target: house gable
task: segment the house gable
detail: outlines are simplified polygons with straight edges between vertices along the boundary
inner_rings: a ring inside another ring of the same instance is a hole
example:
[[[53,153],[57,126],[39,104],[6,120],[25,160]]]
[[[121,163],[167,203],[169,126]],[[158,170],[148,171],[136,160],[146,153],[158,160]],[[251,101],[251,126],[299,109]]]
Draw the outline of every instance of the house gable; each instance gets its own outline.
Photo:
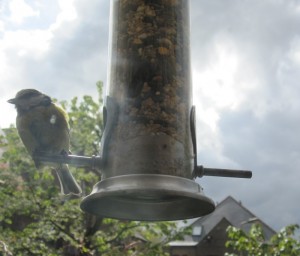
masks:
[[[186,236],[184,241],[170,242],[170,250],[171,256],[183,256],[181,255],[190,256],[221,256],[228,250],[225,246],[227,239],[227,235],[226,230],[229,225],[240,228],[247,234],[253,223],[259,223],[262,227],[266,240],[269,240],[276,232],[252,213],[239,202],[229,195],[221,203],[217,204],[215,211],[210,214],[190,222],[190,227],[192,225],[193,231],[191,236]]]
[[[196,220],[191,224],[193,227],[197,227],[201,226],[202,234],[198,239],[199,243],[223,218],[224,218],[233,226],[243,229],[247,233],[253,223],[257,223],[261,224],[264,231],[265,236],[267,240],[276,233],[275,231],[257,217],[250,211],[232,197],[229,196],[217,205],[215,211],[208,215],[203,217]]]

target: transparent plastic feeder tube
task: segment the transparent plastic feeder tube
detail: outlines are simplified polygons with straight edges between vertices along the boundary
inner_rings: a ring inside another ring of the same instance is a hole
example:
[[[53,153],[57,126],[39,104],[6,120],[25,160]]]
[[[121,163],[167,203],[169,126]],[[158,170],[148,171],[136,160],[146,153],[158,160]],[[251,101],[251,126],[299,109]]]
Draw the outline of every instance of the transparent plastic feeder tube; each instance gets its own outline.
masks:
[[[191,178],[194,165],[194,159],[190,127],[191,99],[190,45],[189,0],[111,0],[110,50],[110,62],[108,76],[108,84],[106,90],[106,103],[113,102],[114,108],[107,106],[107,118],[111,124],[108,134],[104,139],[105,163],[103,171],[103,178],[132,174],[160,174]]]

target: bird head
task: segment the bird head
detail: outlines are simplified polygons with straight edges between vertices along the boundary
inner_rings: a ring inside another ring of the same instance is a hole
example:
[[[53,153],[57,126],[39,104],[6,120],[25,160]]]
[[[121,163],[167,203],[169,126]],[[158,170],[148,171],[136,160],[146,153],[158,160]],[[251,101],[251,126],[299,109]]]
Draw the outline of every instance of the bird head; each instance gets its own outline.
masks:
[[[45,105],[43,106],[45,106],[49,105],[52,101],[50,97],[34,89],[23,89],[16,94],[15,98],[8,100],[8,102],[15,105],[18,112],[25,112],[37,106]]]

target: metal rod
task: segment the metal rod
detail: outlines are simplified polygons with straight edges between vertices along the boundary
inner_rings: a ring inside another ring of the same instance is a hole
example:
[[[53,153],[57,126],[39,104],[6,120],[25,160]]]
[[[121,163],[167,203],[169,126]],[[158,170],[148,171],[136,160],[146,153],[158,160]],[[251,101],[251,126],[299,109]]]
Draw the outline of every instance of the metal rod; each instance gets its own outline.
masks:
[[[236,170],[224,169],[208,168],[204,168],[204,176],[216,176],[227,177],[244,178],[251,178],[252,176],[252,172],[247,170]]]
[[[211,176],[227,177],[240,178],[251,178],[252,176],[252,172],[248,170],[240,170],[226,169],[210,168],[206,168],[202,166],[197,166],[196,169],[194,177]]]
[[[93,169],[101,169],[102,165],[102,158],[98,156],[94,156],[90,157],[73,155],[50,155],[39,153],[34,155],[33,159],[42,162],[59,163],[64,164],[68,164],[73,165],[79,167],[90,167]]]
[[[35,154],[33,158],[41,162],[59,163],[64,164],[68,164],[73,165],[79,167],[90,167],[93,169],[101,169],[103,162],[101,157],[97,156],[88,157],[84,156],[70,155],[50,155],[39,153],[40,154]],[[242,178],[252,178],[252,172],[247,170],[238,170],[226,169],[210,168],[206,168],[202,166],[197,166],[195,170],[194,177],[211,176],[227,177]]]

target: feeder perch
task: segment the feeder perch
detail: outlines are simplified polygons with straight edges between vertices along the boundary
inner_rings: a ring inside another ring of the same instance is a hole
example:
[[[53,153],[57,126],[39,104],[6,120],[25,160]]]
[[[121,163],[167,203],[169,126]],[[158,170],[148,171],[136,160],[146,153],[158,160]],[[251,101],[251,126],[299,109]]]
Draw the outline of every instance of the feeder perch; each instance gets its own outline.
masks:
[[[189,0],[112,0],[111,4],[109,81],[106,90],[105,106],[103,112],[105,128],[101,144],[101,155],[96,157],[62,156],[52,157],[51,161],[61,162],[78,165],[87,165],[101,170],[101,181],[95,185],[91,194],[85,197],[81,204],[81,209],[91,214],[118,219],[155,221],[188,219],[205,215],[211,213],[215,208],[214,202],[204,194],[201,186],[193,179],[204,176],[216,176],[250,178],[253,173],[249,171],[206,168],[197,164],[197,155],[195,117],[195,109],[192,105],[192,93],[190,59],[190,33]],[[47,157],[42,159],[47,162]]]

